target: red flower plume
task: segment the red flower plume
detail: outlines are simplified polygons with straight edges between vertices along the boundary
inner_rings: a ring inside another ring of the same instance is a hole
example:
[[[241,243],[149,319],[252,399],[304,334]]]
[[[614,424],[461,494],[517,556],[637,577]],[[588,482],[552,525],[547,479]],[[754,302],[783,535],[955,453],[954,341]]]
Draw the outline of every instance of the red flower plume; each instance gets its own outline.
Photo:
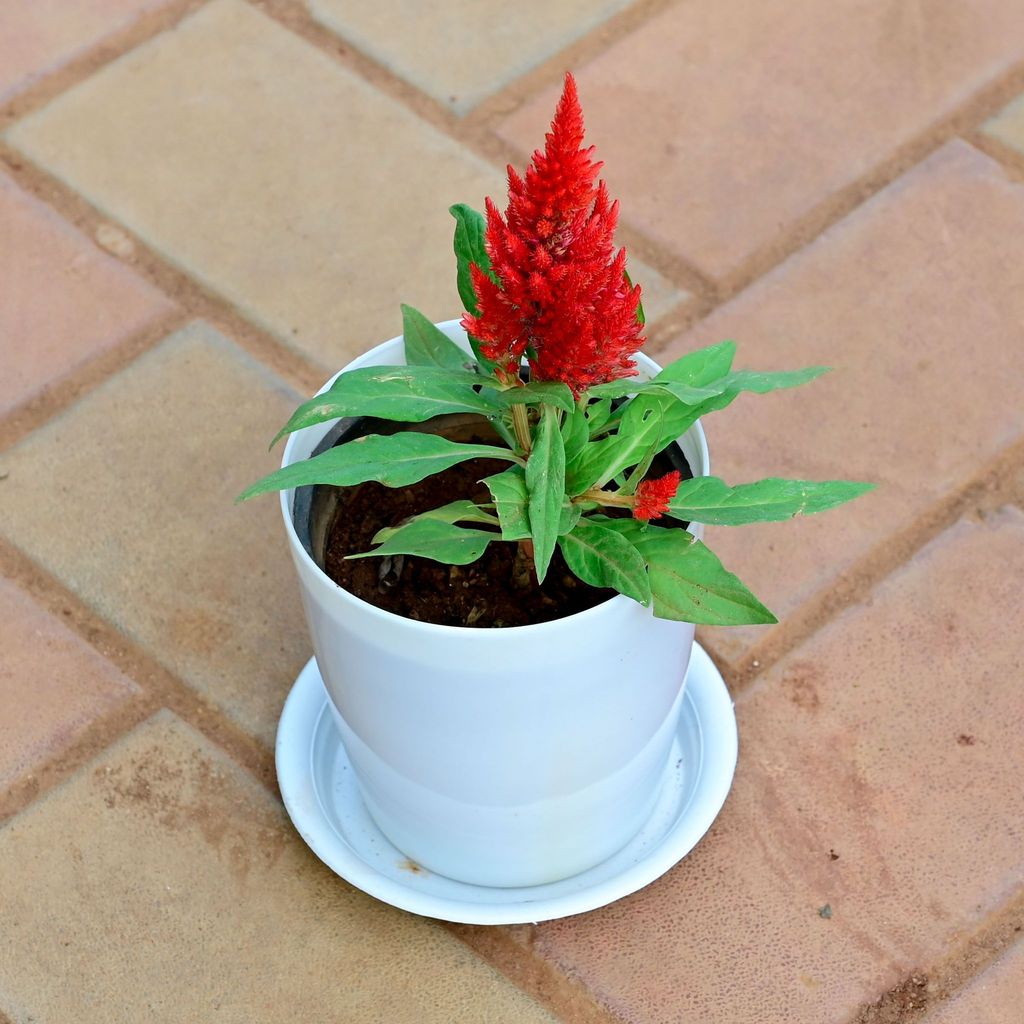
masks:
[[[614,252],[613,238],[619,204],[610,202],[604,183],[593,185],[602,164],[592,160],[593,147],[583,149],[584,125],[573,76],[568,74],[543,153],[536,150],[523,178],[508,167],[509,201],[504,217],[488,198],[486,244],[495,279],[476,265],[470,267],[480,313],[462,318],[465,329],[481,340],[483,352],[508,376],[516,376],[520,359],[527,354],[533,379],[563,381],[578,395],[591,385],[636,374],[632,356],[644,343],[637,317],[641,289],[625,282],[625,249]]]
[[[670,501],[677,492],[681,477],[680,471],[673,471],[660,478],[641,481],[636,490],[633,509],[633,517],[639,520],[647,521],[663,516],[668,510]]]

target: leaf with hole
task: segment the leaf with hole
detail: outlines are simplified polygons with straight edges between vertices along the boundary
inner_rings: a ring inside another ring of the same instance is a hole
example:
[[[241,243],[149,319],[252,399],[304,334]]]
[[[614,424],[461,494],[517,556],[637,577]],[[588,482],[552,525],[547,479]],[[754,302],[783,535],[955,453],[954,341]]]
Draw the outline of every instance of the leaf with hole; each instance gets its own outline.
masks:
[[[476,390],[479,382],[474,373],[433,366],[361,367],[341,374],[329,390],[301,404],[274,439],[272,446],[284,435],[319,423],[350,416],[375,417],[388,420],[412,423],[423,422],[436,416],[454,413],[476,413],[486,416],[497,416],[504,408],[502,401],[490,389]]]
[[[615,434],[589,443],[572,465],[567,477],[568,493],[575,495],[596,486],[602,486],[642,461],[653,448],[655,452],[666,446],[659,441],[665,433],[667,420],[677,410],[686,410],[674,398],[658,391],[639,396],[627,405]]]

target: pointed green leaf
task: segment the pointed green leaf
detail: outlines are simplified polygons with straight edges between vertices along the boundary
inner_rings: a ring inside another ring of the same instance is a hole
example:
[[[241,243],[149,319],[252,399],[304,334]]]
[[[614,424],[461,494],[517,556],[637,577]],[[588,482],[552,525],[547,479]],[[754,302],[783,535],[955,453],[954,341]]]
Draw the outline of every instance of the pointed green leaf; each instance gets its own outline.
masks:
[[[669,394],[686,404],[695,405],[714,397],[722,392],[728,385],[727,375],[716,382],[703,387],[667,380],[638,381],[631,378],[625,378],[593,386],[586,393],[592,398],[608,398],[612,399],[638,395],[656,391]]]
[[[534,435],[533,444],[526,466],[525,480],[529,499],[529,518],[531,535],[534,543],[534,558],[538,581],[543,582],[556,545],[565,497],[565,454],[556,411],[552,406],[545,405]]]
[[[656,391],[638,397],[626,405],[617,433],[609,437],[591,442],[572,466],[567,479],[569,494],[578,494],[594,486],[602,486],[641,461],[651,449],[660,450],[659,443],[666,429],[666,416],[676,408],[686,410],[671,396]]]
[[[493,417],[504,409],[502,401],[489,389],[477,390],[476,374],[433,366],[396,366],[391,367],[368,367],[347,371],[340,376],[329,391],[315,396],[301,405],[274,439],[272,446],[284,435],[312,425],[347,416],[368,416],[414,424],[447,413],[476,413]]]
[[[652,383],[645,381],[641,381],[632,377],[628,377],[593,385],[586,390],[586,395],[593,399],[603,398],[612,399],[634,395],[650,389]]]
[[[581,520],[584,510],[581,505],[573,502],[566,495],[562,503],[558,529],[558,535],[560,538],[573,531]]]
[[[455,204],[448,209],[456,221],[454,240],[454,249],[457,260],[457,284],[459,295],[467,312],[474,316],[478,315],[477,298],[472,283],[469,266],[474,263],[487,273],[491,273],[491,261],[486,249],[485,237],[486,233],[486,220],[480,212],[465,204]]]
[[[610,587],[644,605],[651,602],[651,589],[644,560],[635,546],[620,534],[588,519],[581,519],[572,532],[560,538],[559,546],[571,571],[583,581],[595,587]]]
[[[461,371],[465,371],[473,366],[474,360],[423,314],[410,306],[402,304],[401,308],[403,320],[403,335],[406,360],[409,365],[422,366],[434,366]]]
[[[651,382],[650,387],[670,395],[682,404],[690,406],[696,406],[715,398],[728,388],[729,377],[727,376],[706,386],[699,387],[678,382],[669,381]]]
[[[395,528],[386,541],[372,551],[346,556],[347,560],[379,556],[401,554],[418,556],[449,564],[461,565],[470,563],[480,558],[490,541],[497,539],[498,534],[460,527],[437,519],[417,518],[405,525]]]
[[[489,458],[518,461],[510,450],[494,446],[453,442],[435,435],[408,431],[392,435],[368,435],[332,448],[317,456],[280,469],[247,488],[236,500],[245,500],[266,492],[313,484],[348,486],[372,480],[391,487],[407,486],[459,463],[475,458]]]
[[[654,378],[654,382],[672,382],[697,387],[705,387],[729,373],[736,351],[736,344],[732,341],[724,341],[699,350],[688,353],[663,368]]]
[[[873,489],[875,484],[844,481],[817,482],[771,478],[753,483],[730,487],[716,477],[700,477],[682,482],[669,507],[669,514],[678,519],[716,525],[738,525],[766,521],[780,521],[799,515],[817,513],[841,504]]]
[[[468,499],[461,499],[412,517],[395,527],[386,527],[378,531],[373,538],[373,543],[379,544],[384,542],[411,522],[429,519],[451,524],[458,522],[474,522],[497,526],[498,522],[497,518]]]
[[[503,539],[507,541],[517,541],[530,537],[528,509],[528,496],[524,469],[519,466],[513,466],[500,473],[484,479],[483,483],[488,487],[494,501]]]
[[[794,387],[810,381],[828,371],[828,367],[812,367],[801,370],[772,373],[762,373],[750,371],[737,371],[704,386],[719,393],[695,405],[680,401],[673,407],[666,410],[659,445],[659,451],[678,438],[704,415],[728,407],[744,390],[762,394],[778,389]],[[649,396],[639,396],[643,399]]]
[[[486,221],[482,214],[465,204],[456,204],[448,209],[456,221],[454,237],[454,250],[457,261],[457,288],[465,310],[475,317],[478,313],[477,298],[473,287],[470,266],[474,263],[493,277],[490,260],[485,243]],[[488,372],[492,372],[495,364],[483,356],[478,339],[469,334],[469,341],[478,362]]]
[[[796,387],[814,380],[830,371],[830,367],[820,366],[811,366],[794,371],[762,372],[745,370],[735,371],[728,375],[723,390],[740,392],[747,391],[759,394],[765,394],[775,390]]]
[[[814,379],[828,370],[824,367],[812,367],[796,371],[760,373],[746,370],[730,372],[736,349],[735,342],[727,341],[685,355],[660,371],[651,381],[642,382],[623,379],[595,386],[588,390],[588,395],[597,398],[616,398],[630,395],[645,396],[658,392],[670,395],[683,405],[691,407],[691,413],[681,409],[675,411],[672,430],[678,424],[679,432],[669,437],[669,441],[675,439],[702,415],[727,406],[742,392],[749,391],[762,394],[773,390],[797,386]]]
[[[567,466],[579,456],[589,439],[589,429],[585,409],[576,404],[571,412],[562,423],[561,430]]]
[[[685,530],[642,525],[636,521],[601,517],[599,523],[620,533],[634,544],[647,564],[656,617],[712,625],[764,624],[777,621],[770,611],[754,596],[736,576],[725,569],[714,553]]]
[[[600,432],[608,423],[612,415],[612,400],[606,397],[597,401],[591,402],[587,405],[586,412],[590,433],[592,437]]]

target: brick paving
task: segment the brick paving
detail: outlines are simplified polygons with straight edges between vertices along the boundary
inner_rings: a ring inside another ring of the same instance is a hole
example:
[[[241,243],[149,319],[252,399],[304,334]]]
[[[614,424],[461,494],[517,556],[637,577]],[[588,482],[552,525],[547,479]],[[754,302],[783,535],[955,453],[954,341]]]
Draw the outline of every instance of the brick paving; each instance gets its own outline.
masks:
[[[1024,24],[1012,0],[963,5],[646,0],[553,4],[350,5],[328,0],[17,0],[0,8],[0,581],[0,1023],[11,1021],[560,1021],[581,1024],[1018,1024],[1024,985],[1024,657],[1019,626],[1024,617]],[[441,319],[458,315],[446,206],[501,193],[503,162],[537,144],[564,68],[576,69],[591,131],[623,207],[623,236],[646,294],[654,358],[734,336],[746,367],[830,363],[837,372],[805,391],[743,400],[708,422],[715,471],[737,482],[768,474],[863,477],[882,484],[870,498],[808,522],[712,532],[711,544],[782,616],[778,627],[702,633],[736,695],[742,750],[735,787],[719,820],[691,856],[647,890],[596,913],[532,928],[450,928],[385,908],[327,872],[289,826],[273,784],[273,729],[291,679],[310,652],[274,504],[231,505],[235,492],[274,463],[262,445],[297,399],[350,356],[398,332],[400,300]]]

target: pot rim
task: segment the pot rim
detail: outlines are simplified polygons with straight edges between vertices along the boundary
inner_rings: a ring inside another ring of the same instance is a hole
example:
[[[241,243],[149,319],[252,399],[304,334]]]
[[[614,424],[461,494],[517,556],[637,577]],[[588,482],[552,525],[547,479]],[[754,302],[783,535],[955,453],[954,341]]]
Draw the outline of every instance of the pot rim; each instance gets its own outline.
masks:
[[[386,624],[391,621],[425,632],[455,636],[473,636],[477,638],[495,632],[508,636],[536,635],[544,631],[552,632],[565,623],[578,623],[622,607],[627,602],[643,610],[642,605],[622,593],[582,611],[544,622],[517,626],[497,627],[456,626],[421,621],[396,614],[364,600],[339,585],[317,564],[299,540],[292,518],[292,505],[295,488],[279,491],[279,503],[293,557],[301,560],[314,571],[321,583],[328,585],[344,600]],[[316,394],[324,394],[341,374],[364,365],[374,365],[367,361],[381,349],[403,341],[405,335],[401,334],[375,346],[351,361],[329,378]],[[693,476],[707,476],[710,472],[710,460],[706,437],[699,419],[682,436],[695,435],[703,471]],[[302,429],[290,435],[284,449],[281,468],[291,464],[296,440],[308,430],[320,428],[329,429],[337,420]],[[465,335],[460,320],[441,321],[435,325],[456,341]],[[636,352],[635,357],[641,370],[653,376],[662,369],[659,364],[642,352]]]

